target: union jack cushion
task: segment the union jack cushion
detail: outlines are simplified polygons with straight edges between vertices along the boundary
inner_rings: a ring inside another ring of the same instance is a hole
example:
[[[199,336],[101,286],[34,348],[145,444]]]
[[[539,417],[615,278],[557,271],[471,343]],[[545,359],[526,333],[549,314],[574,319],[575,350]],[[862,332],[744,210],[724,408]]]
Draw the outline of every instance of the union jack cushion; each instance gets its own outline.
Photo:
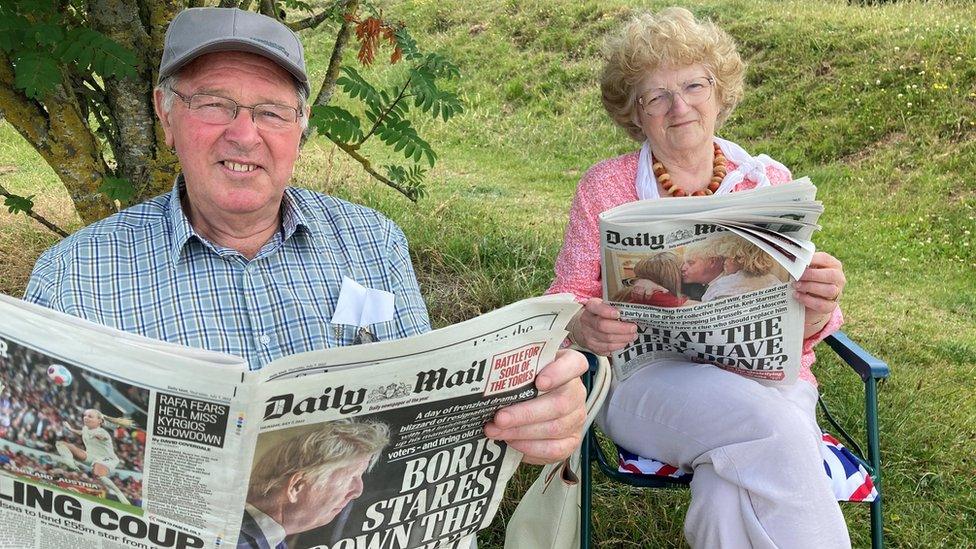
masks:
[[[872,502],[879,496],[871,476],[849,450],[830,434],[823,433],[820,449],[826,473],[829,478],[837,501]],[[618,470],[623,473],[680,478],[691,475],[677,468],[654,459],[638,456],[618,446]]]

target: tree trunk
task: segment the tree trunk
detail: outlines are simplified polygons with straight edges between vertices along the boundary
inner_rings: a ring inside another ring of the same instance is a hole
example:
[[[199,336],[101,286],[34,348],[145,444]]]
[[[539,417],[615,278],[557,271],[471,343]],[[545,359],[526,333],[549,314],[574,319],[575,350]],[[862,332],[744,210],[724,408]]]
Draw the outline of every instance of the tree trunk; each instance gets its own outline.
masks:
[[[93,28],[101,32],[138,55],[137,76],[127,78],[110,78],[105,81],[106,98],[117,129],[112,145],[117,166],[116,175],[130,181],[136,191],[132,202],[140,202],[146,198],[160,194],[164,189],[153,188],[151,174],[156,155],[155,118],[152,103],[152,74],[147,57],[149,53],[149,36],[142,24],[138,11],[118,0],[91,0],[90,7]]]
[[[0,112],[35,149],[54,170],[65,186],[83,223],[88,224],[103,218],[115,212],[114,204],[98,191],[108,170],[101,156],[101,149],[81,113],[75,98],[62,84],[44,98],[44,107],[14,89],[14,72],[8,57],[0,50]]]

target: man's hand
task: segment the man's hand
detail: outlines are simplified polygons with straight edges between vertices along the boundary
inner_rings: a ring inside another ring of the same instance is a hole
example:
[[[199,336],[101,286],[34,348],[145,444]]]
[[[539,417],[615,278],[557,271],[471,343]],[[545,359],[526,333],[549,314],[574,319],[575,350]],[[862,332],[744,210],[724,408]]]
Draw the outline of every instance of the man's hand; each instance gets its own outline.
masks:
[[[618,310],[598,298],[590,298],[584,304],[584,308],[571,320],[568,329],[574,342],[579,345],[597,354],[606,356],[625,347],[637,337],[637,328],[634,323],[619,321],[620,314]]]
[[[554,361],[544,367],[537,376],[535,382],[537,388],[545,393],[531,400],[512,405],[499,410],[492,421],[485,426],[485,433],[489,438],[504,441],[524,454],[523,462],[534,464],[554,463],[567,459],[581,442],[582,428],[586,417],[585,404],[585,390],[579,378],[587,369],[587,362],[583,355],[575,351],[565,350],[558,352]]]
[[[795,298],[805,306],[805,338],[820,331],[830,318],[834,310],[838,307],[838,303],[846,283],[846,279],[841,262],[829,254],[822,252],[816,252],[813,257],[810,264],[795,285]]]

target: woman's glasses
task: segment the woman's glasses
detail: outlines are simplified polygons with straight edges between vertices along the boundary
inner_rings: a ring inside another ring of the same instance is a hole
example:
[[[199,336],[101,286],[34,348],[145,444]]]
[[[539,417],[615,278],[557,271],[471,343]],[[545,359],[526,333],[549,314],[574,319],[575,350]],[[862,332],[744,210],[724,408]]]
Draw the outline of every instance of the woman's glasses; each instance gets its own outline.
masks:
[[[638,97],[637,101],[646,115],[651,116],[659,116],[668,112],[673,105],[676,96],[680,96],[685,103],[690,106],[697,106],[707,101],[710,97],[714,82],[713,77],[699,77],[687,81],[682,84],[679,90],[673,91],[666,88],[655,88]]]

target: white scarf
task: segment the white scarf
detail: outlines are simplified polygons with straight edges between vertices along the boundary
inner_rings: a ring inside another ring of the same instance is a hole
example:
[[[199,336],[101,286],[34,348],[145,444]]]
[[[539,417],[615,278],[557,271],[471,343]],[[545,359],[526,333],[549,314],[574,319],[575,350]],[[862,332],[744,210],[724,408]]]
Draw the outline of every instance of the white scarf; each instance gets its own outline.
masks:
[[[714,141],[719,147],[726,158],[736,164],[737,168],[726,175],[715,194],[727,193],[746,178],[757,182],[757,188],[767,186],[771,184],[766,173],[767,167],[772,166],[785,172],[787,168],[767,155],[763,154],[753,157],[737,144],[714,136]],[[645,141],[640,151],[636,179],[637,196],[640,200],[660,198],[657,180],[650,167],[650,157],[649,142]]]

